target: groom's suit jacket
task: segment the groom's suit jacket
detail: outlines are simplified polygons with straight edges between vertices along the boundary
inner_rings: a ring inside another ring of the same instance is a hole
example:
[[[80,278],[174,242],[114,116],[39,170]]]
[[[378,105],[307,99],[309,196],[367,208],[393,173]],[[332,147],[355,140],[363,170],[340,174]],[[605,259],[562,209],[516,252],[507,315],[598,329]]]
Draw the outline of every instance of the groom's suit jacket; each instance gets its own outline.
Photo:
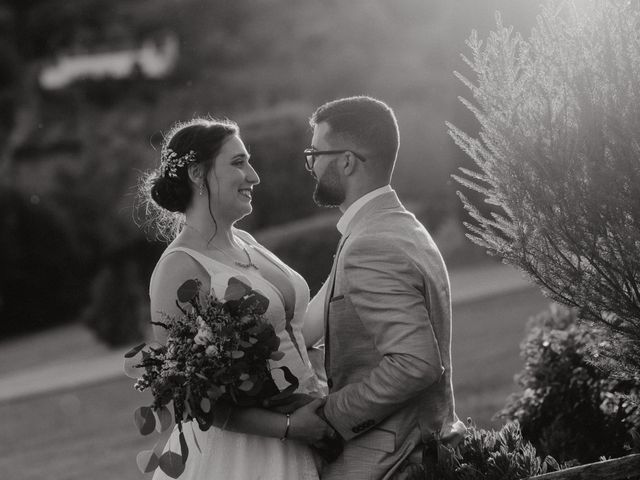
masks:
[[[459,435],[465,429],[455,414],[451,375],[451,308],[449,279],[443,260],[432,238],[420,222],[402,206],[394,191],[375,197],[361,208],[347,226],[338,247],[328,285],[325,307],[325,365],[330,392],[324,407],[325,417],[347,442],[343,454],[323,472],[322,478],[390,478],[403,460],[416,452],[435,431],[446,437],[455,432]]]

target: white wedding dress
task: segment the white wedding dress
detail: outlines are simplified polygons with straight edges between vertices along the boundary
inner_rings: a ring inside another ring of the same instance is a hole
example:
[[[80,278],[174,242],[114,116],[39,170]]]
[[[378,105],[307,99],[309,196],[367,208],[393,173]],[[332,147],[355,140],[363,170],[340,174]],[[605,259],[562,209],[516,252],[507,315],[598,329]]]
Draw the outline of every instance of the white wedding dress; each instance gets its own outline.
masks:
[[[317,480],[319,476],[314,455],[310,448],[293,440],[282,441],[276,438],[233,432],[214,427],[205,432],[201,431],[196,422],[189,422],[182,427],[189,450],[185,471],[178,478],[188,480]],[[279,350],[285,353],[283,359],[271,362],[273,367],[286,365],[299,380],[298,392],[309,393],[324,391],[314,372],[308,358],[302,333],[302,324],[309,300],[309,288],[303,278],[258,244],[245,232],[235,231],[237,237],[242,239],[253,257],[261,255],[282,271],[291,283],[295,294],[294,309],[289,308],[290,327],[295,343],[286,329],[285,301],[282,292],[277,287],[266,280],[254,269],[235,269],[193,250],[180,247],[167,249],[163,256],[175,251],[181,251],[188,254],[208,272],[211,278],[212,293],[222,300],[230,277],[242,278],[270,300],[266,316],[273,326],[281,341]],[[165,449],[180,452],[177,425],[173,431]],[[282,370],[274,370],[275,383],[282,389],[289,384],[278,374]],[[152,480],[169,480],[168,476],[157,467]]]

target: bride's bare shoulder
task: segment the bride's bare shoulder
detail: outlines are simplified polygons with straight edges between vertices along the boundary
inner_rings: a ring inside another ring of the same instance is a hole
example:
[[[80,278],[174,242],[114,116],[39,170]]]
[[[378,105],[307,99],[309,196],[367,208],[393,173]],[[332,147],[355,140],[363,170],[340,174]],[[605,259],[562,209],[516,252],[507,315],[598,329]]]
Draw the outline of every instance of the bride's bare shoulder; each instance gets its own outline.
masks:
[[[181,284],[190,279],[197,279],[201,281],[206,288],[210,282],[207,272],[194,258],[184,251],[178,250],[173,250],[162,256],[157,265],[156,270],[150,282],[150,294],[152,301],[156,295],[162,297],[166,297],[168,293],[175,293]]]

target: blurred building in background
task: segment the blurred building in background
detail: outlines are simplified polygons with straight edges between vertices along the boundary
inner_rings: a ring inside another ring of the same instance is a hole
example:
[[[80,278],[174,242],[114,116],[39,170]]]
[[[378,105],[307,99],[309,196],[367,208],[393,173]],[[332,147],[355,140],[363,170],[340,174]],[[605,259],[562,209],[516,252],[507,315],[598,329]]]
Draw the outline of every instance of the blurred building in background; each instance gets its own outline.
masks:
[[[145,40],[140,47],[106,52],[89,52],[72,55],[62,54],[53,63],[45,65],[40,72],[39,79],[41,87],[46,90],[54,90],[66,87],[78,79],[121,79],[139,76],[146,78],[163,78],[170,74],[177,62],[179,45],[176,35],[168,35],[158,42],[151,40]]]

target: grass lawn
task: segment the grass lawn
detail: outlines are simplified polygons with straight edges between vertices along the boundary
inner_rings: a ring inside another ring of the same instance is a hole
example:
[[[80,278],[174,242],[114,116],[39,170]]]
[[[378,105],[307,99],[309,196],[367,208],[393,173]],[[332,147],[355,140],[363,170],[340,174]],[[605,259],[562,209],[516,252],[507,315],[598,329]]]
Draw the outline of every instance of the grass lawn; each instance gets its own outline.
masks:
[[[0,478],[10,480],[116,480],[151,478],[138,472],[135,459],[137,452],[152,447],[158,434],[147,437],[139,436],[133,424],[133,411],[139,406],[148,403],[149,397],[132,390],[133,381],[125,377],[96,385],[87,386],[75,391],[58,392],[47,396],[33,397],[0,404],[2,427],[0,431]],[[524,329],[527,318],[545,308],[548,303],[534,288],[504,296],[459,305],[454,308],[454,335],[453,346],[454,380],[458,414],[464,419],[470,416],[480,426],[491,426],[491,416],[503,406],[507,396],[516,389],[512,376],[520,370],[519,345],[524,336]]]
[[[456,400],[456,410],[460,418],[464,420],[470,416],[479,428],[498,427],[504,422],[492,420],[493,415],[503,407],[509,394],[519,390],[514,381],[514,375],[522,370],[523,364],[520,354],[520,344],[525,336],[527,320],[548,307],[549,302],[535,287],[503,296],[490,298],[454,306],[454,317],[452,351],[454,392]]]

